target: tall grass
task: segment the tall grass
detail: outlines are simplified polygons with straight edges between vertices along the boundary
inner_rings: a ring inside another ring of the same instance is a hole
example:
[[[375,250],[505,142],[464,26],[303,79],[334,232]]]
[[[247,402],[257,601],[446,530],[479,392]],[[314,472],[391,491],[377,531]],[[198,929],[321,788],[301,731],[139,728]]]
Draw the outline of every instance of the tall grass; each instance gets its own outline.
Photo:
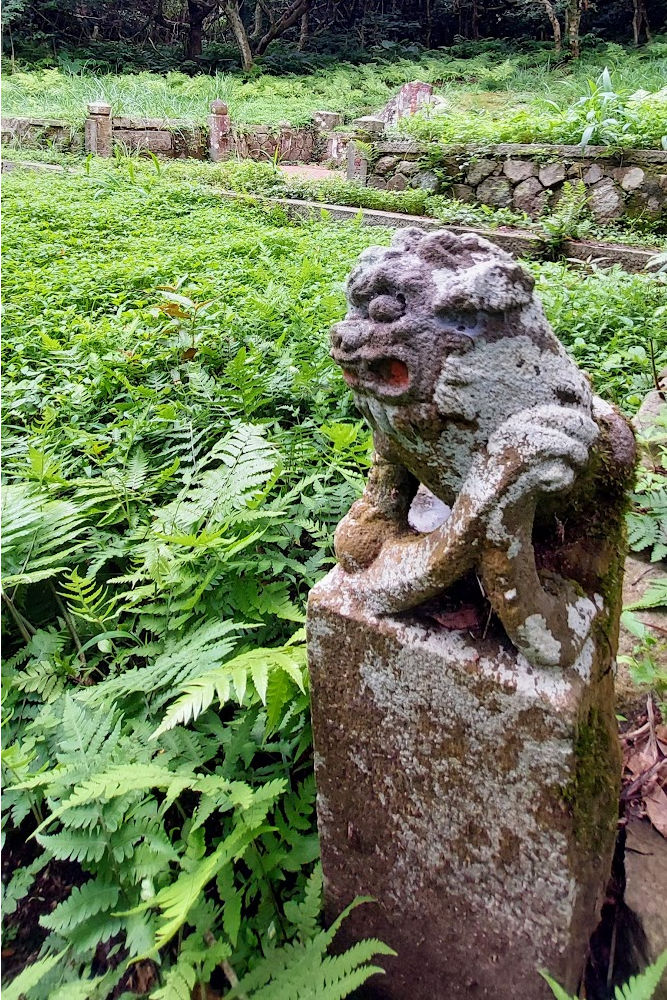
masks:
[[[5,114],[58,117],[77,124],[84,118],[86,102],[98,99],[109,100],[116,113],[177,119],[190,123],[204,123],[211,100],[218,98],[227,102],[234,119],[241,124],[276,124],[285,120],[296,126],[308,123],[314,110],[325,109],[342,111],[347,120],[380,107],[403,83],[418,78],[434,84],[437,92],[449,101],[454,110],[502,106],[505,112],[538,110],[541,100],[550,99],[565,107],[585,91],[587,79],[595,78],[606,65],[612,69],[616,86],[623,91],[661,89],[667,79],[667,43],[659,41],[637,52],[612,43],[587,54],[577,63],[555,63],[552,52],[543,50],[509,55],[481,47],[473,58],[454,58],[447,50],[425,53],[418,58],[353,65],[344,63],[306,75],[271,76],[266,74],[250,79],[238,73],[189,77],[181,73],[97,74],[85,71],[73,75],[57,69],[15,72],[3,79],[3,105]]]

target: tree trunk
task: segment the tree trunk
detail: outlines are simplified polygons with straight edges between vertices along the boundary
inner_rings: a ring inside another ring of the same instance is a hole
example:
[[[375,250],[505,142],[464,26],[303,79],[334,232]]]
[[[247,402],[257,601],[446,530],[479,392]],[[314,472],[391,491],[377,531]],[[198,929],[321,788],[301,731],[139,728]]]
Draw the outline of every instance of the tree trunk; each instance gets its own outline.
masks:
[[[650,42],[652,39],[647,13],[644,0],[633,0],[633,6],[634,10],[633,17],[633,27],[634,45],[640,45],[642,26],[644,29],[646,40]]]
[[[205,17],[209,12],[209,8],[194,0],[188,0],[188,15],[189,21],[185,49],[185,58],[189,60],[195,60],[202,54],[203,42],[203,25]]]
[[[255,5],[254,18],[254,24],[252,32],[250,36],[251,40],[255,40],[263,34],[264,16],[261,3],[257,2]]]
[[[472,39],[476,41],[479,40],[479,13],[477,0],[472,0],[471,21],[471,31]]]
[[[578,59],[580,55],[580,42],[579,31],[582,13],[581,0],[568,0],[567,15],[567,24],[568,42],[571,54],[573,58]]]
[[[227,0],[224,4],[224,10],[240,51],[242,66],[243,70],[247,72],[252,68],[254,59],[244,24],[240,14],[238,0]]]
[[[311,0],[295,0],[278,20],[271,26],[260,40],[256,48],[256,54],[261,55],[265,52],[271,42],[276,38],[285,33],[288,29],[296,24],[309,9]]]
[[[552,4],[551,0],[542,0],[545,9],[552,28],[555,52],[560,53],[562,46],[562,35],[561,26]]]
[[[301,18],[300,33],[298,47],[298,51],[304,51],[307,47],[310,32],[309,31],[309,12],[307,9]]]

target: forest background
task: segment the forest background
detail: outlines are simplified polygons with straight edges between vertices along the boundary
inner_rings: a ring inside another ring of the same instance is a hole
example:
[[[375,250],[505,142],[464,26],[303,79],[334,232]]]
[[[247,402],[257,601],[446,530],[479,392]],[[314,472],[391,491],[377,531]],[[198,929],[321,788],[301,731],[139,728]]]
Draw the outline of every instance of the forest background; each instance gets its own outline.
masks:
[[[117,72],[139,70],[197,72],[231,71],[239,66],[246,71],[302,72],[343,60],[357,62],[382,55],[417,55],[423,48],[458,45],[490,38],[516,42],[533,40],[578,58],[582,43],[650,41],[652,33],[663,31],[667,22],[667,0],[505,0],[255,0],[135,0],[131,4],[108,0],[5,0],[2,11],[5,52],[13,64],[17,59],[29,62],[33,67],[58,65],[76,72],[84,61],[86,68]]]

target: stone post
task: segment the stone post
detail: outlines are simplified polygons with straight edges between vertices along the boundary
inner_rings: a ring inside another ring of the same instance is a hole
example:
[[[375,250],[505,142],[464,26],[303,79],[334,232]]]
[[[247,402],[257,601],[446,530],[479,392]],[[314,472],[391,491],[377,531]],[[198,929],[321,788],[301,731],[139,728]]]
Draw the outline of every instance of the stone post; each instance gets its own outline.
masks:
[[[389,247],[367,249],[348,280],[349,315],[331,331],[332,354],[374,434],[375,456],[366,489],[336,530],[337,566],[311,592],[307,615],[320,835],[328,920],[359,894],[377,900],[355,910],[343,928],[343,944],[378,936],[398,953],[385,961],[386,975],[370,981],[370,996],[392,1000],[463,998],[547,1000],[552,994],[537,972],[544,968],[576,992],[609,875],[616,833],[620,767],[612,691],[623,561],[624,499],[635,461],[634,438],[621,414],[593,396],[588,382],[556,340],[532,291],[533,279],[506,253],[478,236],[404,229]]]
[[[359,148],[354,140],[350,140],[347,145],[346,154],[347,165],[346,174],[346,180],[357,181],[365,187],[367,179],[369,162],[363,151]]]
[[[112,128],[111,105],[102,101],[88,103],[88,117],[85,123],[85,150],[103,157],[111,157],[112,149]]]
[[[355,180],[366,186],[369,162],[363,147],[373,140],[379,140],[384,133],[385,125],[383,119],[373,116],[365,116],[354,120],[353,125],[356,131],[355,140],[349,142],[347,148],[347,171],[346,176],[348,180]]]
[[[229,158],[232,152],[232,146],[233,140],[231,130],[231,121],[226,103],[220,100],[214,100],[211,105],[211,113],[208,118],[209,130],[209,149],[211,161],[218,162]]]

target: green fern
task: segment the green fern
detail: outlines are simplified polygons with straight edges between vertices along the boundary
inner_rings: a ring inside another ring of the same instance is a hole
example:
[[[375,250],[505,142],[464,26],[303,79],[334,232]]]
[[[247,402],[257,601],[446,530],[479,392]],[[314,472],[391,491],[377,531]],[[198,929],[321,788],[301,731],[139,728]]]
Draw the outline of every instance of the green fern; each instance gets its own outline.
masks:
[[[631,978],[625,985],[616,988],[615,995],[615,1000],[651,1000],[667,968],[667,949],[659,957],[656,962],[639,975]]]
[[[242,653],[218,667],[189,681],[184,687],[184,693],[168,710],[162,722],[153,734],[153,739],[177,725],[196,720],[213,702],[216,696],[221,707],[232,698],[242,705],[249,689],[266,706],[273,721],[289,699],[293,689],[282,687],[269,687],[270,681],[276,674],[283,673],[301,692],[305,691],[305,646],[288,645],[278,649],[259,648]],[[268,702],[269,692],[274,700]]]
[[[4,487],[2,493],[2,549],[3,581],[5,588],[36,582],[53,577],[66,568],[75,554],[79,554],[85,543],[86,530],[80,509],[73,501],[47,498],[28,485],[10,484]]]
[[[64,950],[56,954],[47,956],[25,967],[19,975],[9,984],[3,987],[3,994],[4,1000],[24,1000],[25,995],[42,981],[46,975],[56,967],[64,954]]]
[[[300,939],[304,941],[315,937],[318,929],[322,903],[323,879],[322,866],[318,864],[308,879],[302,901],[289,901],[285,903],[284,908],[285,915],[294,926]]]
[[[117,903],[119,895],[119,890],[117,886],[102,884],[96,879],[87,882],[80,887],[74,887],[69,897],[58,905],[51,912],[40,919],[42,926],[57,933],[66,938],[76,926],[93,915],[110,912]]]
[[[631,978],[625,985],[615,987],[614,1000],[651,1000],[667,968],[667,951],[664,951],[655,962],[640,974]],[[540,974],[546,981],[550,987],[556,1000],[576,1000],[544,971],[540,970]]]
[[[193,991],[197,981],[197,974],[192,965],[180,960],[168,971],[163,986],[151,992],[149,1000],[193,1000]]]
[[[375,955],[395,955],[394,951],[382,942],[372,939],[360,941],[341,955],[330,957],[326,953],[342,923],[354,907],[369,900],[359,899],[346,908],[329,929],[320,931],[306,941],[295,942],[270,952],[226,996],[231,1000],[245,995],[253,1000],[309,1000],[341,1000],[363,984],[373,975],[385,972],[381,967],[369,964]]]
[[[69,610],[75,617],[98,627],[103,628],[115,617],[112,608],[112,602],[106,588],[102,586],[98,586],[94,578],[82,577],[74,567],[63,578],[61,594],[67,601]]]
[[[648,588],[644,595],[639,600],[623,607],[625,611],[634,611],[667,606],[667,576],[655,579]]]
[[[239,825],[232,832],[217,848],[191,871],[182,873],[176,881],[163,889],[152,899],[138,907],[134,912],[139,912],[154,907],[159,910],[160,917],[155,936],[155,949],[161,948],[170,941],[185,923],[192,908],[197,902],[204,888],[224,865],[241,857],[257,834],[259,828],[251,828]]]

